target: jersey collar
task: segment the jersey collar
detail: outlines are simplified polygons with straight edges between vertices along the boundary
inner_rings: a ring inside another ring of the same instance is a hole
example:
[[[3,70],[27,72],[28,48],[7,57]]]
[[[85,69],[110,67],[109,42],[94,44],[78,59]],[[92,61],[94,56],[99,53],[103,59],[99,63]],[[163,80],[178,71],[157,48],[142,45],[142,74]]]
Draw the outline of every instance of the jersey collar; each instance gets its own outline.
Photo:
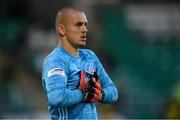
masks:
[[[62,51],[66,54],[72,58],[77,59],[78,59],[79,55],[79,49],[77,55],[78,56],[74,56],[71,54],[60,45],[58,45],[57,48],[61,51]]]

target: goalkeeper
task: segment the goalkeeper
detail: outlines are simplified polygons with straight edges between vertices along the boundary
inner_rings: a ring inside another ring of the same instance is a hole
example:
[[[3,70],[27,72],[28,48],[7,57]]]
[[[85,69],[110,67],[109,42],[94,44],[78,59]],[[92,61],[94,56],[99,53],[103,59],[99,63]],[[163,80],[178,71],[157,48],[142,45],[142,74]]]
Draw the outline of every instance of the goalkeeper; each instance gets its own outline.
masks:
[[[44,60],[43,64],[42,75],[42,82],[45,94],[47,98],[48,104],[48,109],[52,119],[97,119],[98,114],[97,114],[95,102],[99,102],[104,103],[109,103],[116,102],[118,98],[118,93],[117,89],[105,71],[95,53],[90,50],[81,48],[86,47],[86,35],[88,31],[87,28],[87,19],[85,13],[75,8],[70,7],[66,7],[61,9],[57,14],[55,23],[56,31],[59,37],[58,45],[54,49]]]

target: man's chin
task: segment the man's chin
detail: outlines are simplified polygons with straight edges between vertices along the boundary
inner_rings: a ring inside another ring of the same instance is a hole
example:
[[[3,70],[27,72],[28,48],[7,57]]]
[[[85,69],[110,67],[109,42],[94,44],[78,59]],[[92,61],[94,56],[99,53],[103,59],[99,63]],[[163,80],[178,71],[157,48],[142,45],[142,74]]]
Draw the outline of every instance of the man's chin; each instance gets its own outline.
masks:
[[[85,48],[86,47],[86,43],[82,44],[80,44],[79,43],[78,48]]]

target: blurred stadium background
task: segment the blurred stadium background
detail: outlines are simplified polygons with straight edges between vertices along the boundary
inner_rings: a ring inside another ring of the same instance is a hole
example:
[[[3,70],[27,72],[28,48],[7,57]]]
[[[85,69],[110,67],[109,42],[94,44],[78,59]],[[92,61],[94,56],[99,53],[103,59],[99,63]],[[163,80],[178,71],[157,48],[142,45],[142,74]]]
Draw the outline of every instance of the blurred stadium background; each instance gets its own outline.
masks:
[[[117,103],[104,105],[104,104],[97,103],[100,118],[114,119],[163,118],[180,118],[180,4],[179,0],[1,0],[0,3],[0,118],[3,119],[48,119],[47,104],[46,99],[43,93],[41,82],[41,69],[42,61],[46,54],[50,52],[57,43],[57,37],[54,30],[54,19],[57,12],[60,8],[66,5],[74,5],[85,9],[89,22],[88,47],[95,51],[99,57],[110,76],[117,86],[119,91],[119,99]]]

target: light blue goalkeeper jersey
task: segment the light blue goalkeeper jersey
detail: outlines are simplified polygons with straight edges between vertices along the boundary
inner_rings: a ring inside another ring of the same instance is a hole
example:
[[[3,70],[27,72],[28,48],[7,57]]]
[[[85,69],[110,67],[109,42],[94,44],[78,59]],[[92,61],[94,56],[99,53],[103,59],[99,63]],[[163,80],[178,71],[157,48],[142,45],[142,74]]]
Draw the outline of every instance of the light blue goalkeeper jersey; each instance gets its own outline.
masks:
[[[79,49],[77,57],[74,57],[63,48],[59,45],[45,58],[43,65],[42,76],[42,82],[45,94],[47,96],[48,104],[48,109],[51,116],[51,119],[97,119],[97,113],[95,103],[91,102],[84,102],[82,101],[82,97],[83,97],[81,92],[78,88],[80,78],[79,71],[83,69],[86,73],[87,80],[95,72],[97,72],[102,88],[104,91],[105,96],[102,102],[103,103],[109,103],[117,101],[118,97],[118,93],[117,89],[105,71],[103,67],[95,54],[91,51],[87,49]]]

